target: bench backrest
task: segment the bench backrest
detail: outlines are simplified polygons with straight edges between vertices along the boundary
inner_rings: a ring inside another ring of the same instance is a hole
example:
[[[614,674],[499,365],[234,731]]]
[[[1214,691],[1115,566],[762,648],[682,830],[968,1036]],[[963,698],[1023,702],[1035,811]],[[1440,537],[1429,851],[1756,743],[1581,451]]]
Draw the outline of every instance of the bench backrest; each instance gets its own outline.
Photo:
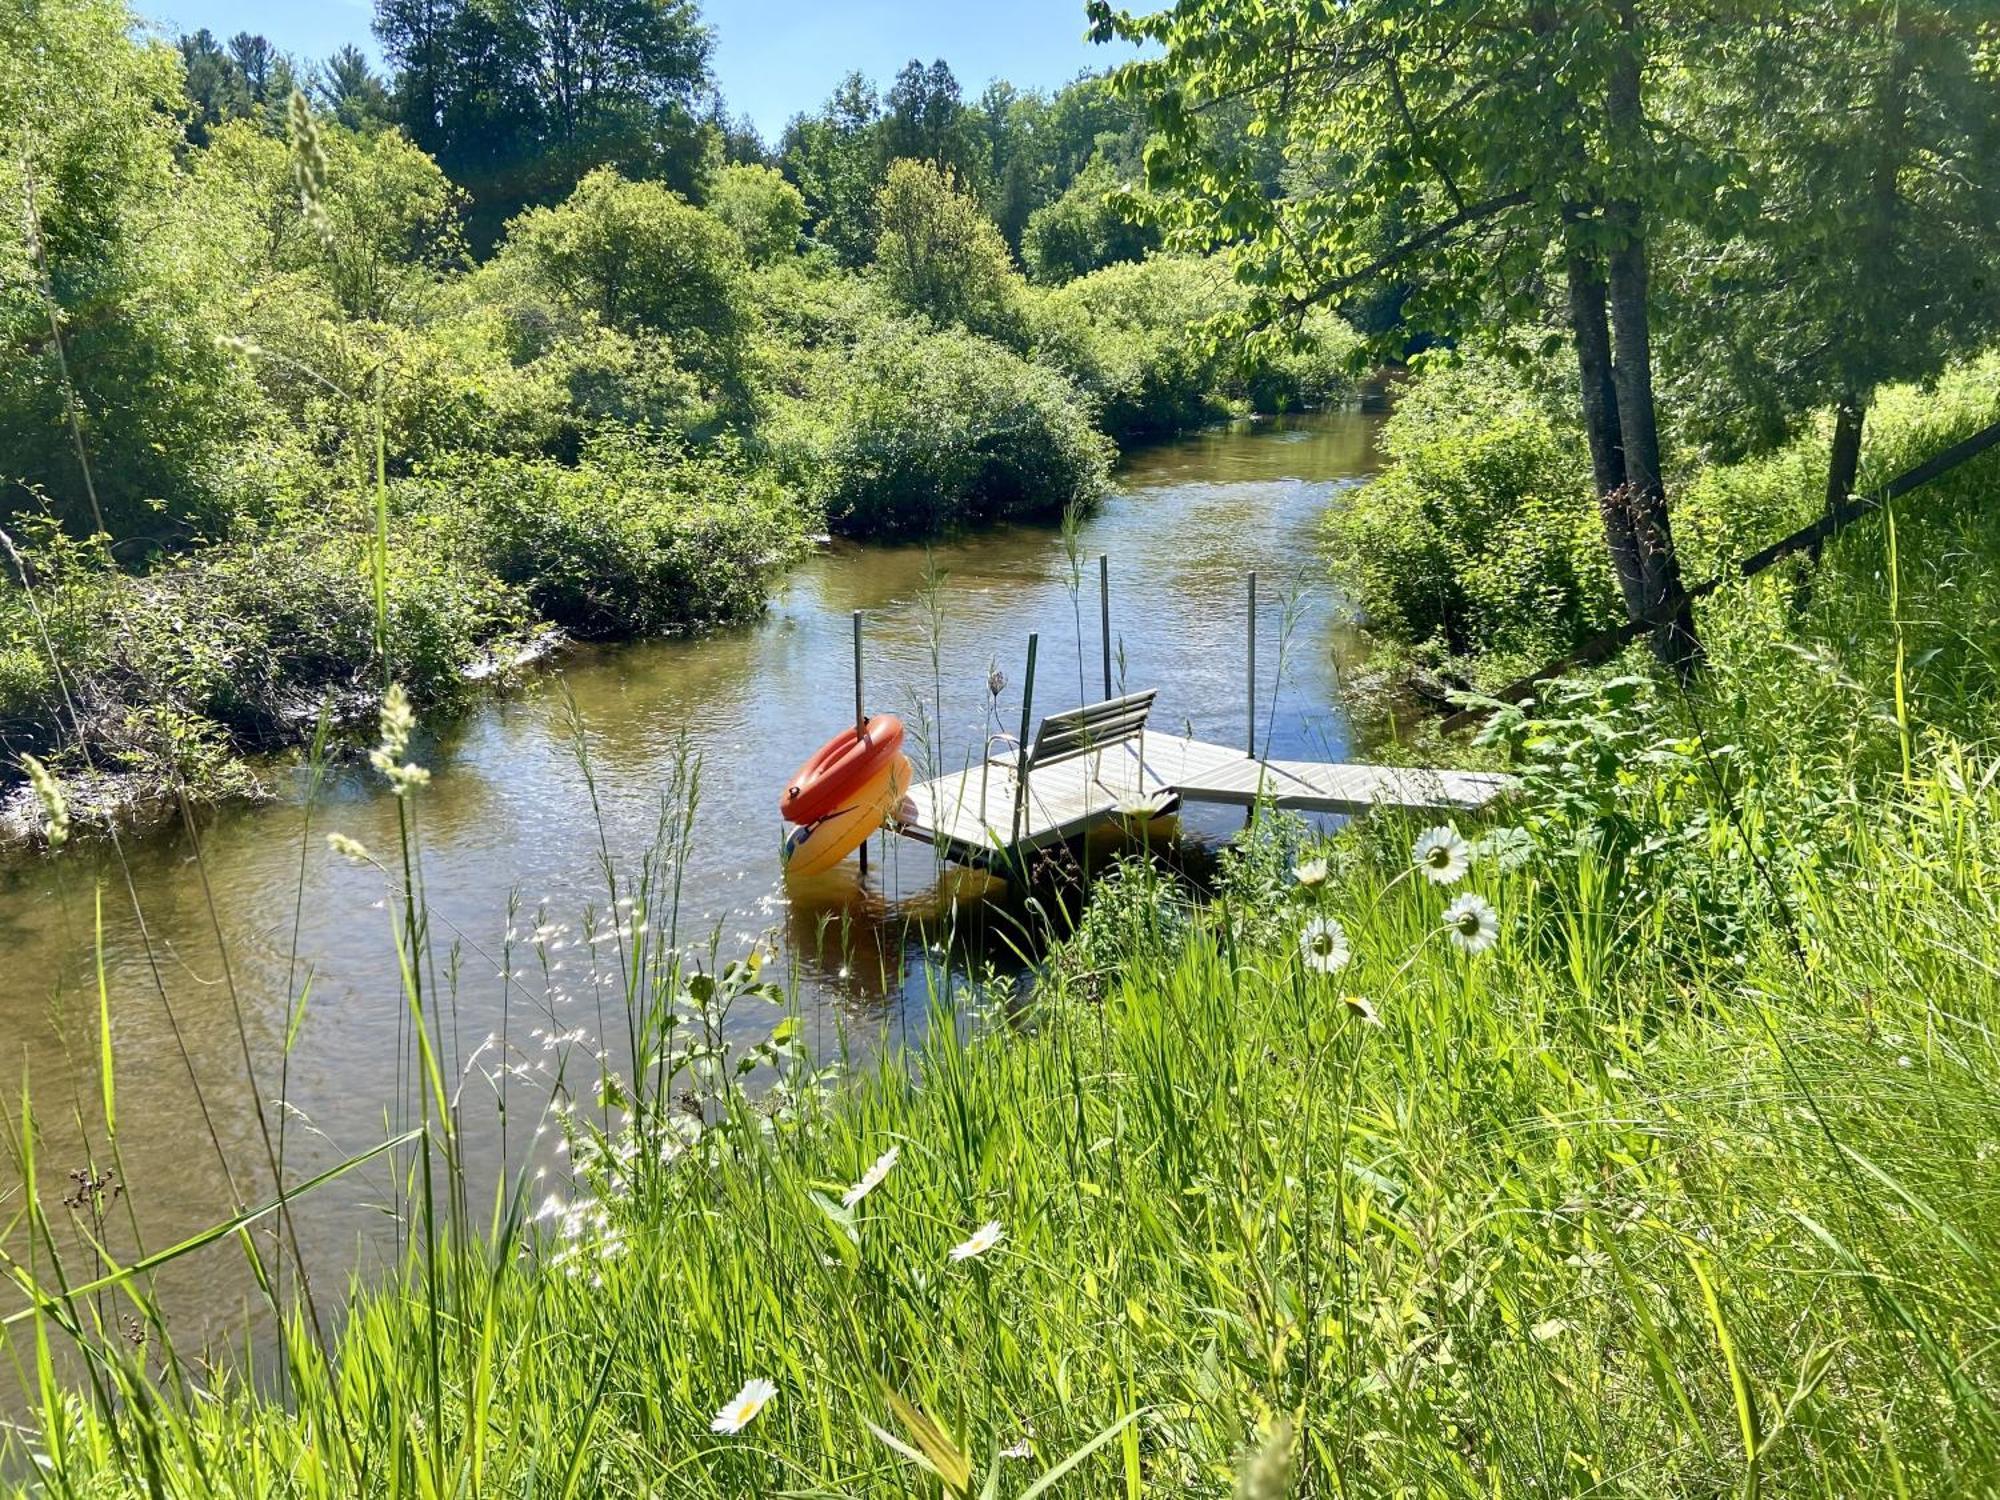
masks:
[[[1151,689],[1045,716],[1021,762],[1022,773],[1100,750],[1141,736],[1158,689]]]

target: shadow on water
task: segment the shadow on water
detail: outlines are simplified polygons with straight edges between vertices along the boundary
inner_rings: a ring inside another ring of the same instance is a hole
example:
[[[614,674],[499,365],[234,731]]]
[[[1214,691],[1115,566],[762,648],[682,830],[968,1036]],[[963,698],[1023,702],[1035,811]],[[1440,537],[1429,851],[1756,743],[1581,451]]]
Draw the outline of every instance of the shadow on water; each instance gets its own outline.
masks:
[[[837,547],[789,574],[759,622],[713,635],[580,651],[512,695],[488,701],[420,747],[434,777],[416,801],[425,889],[445,983],[448,1063],[463,1097],[468,1168],[483,1181],[519,1153],[541,1104],[514,1099],[507,1136],[485,1124],[499,1099],[547,1078],[549,1039],[604,1029],[605,987],[585,938],[610,919],[599,838],[615,864],[634,863],[659,833],[663,797],[682,746],[701,759],[699,804],[681,877],[680,939],[723,961],[762,943],[777,953],[814,1045],[828,1051],[921,1039],[937,975],[1017,977],[1082,894],[1073,874],[1037,904],[975,873],[942,867],[928,847],[878,838],[865,879],[853,865],[789,891],[779,873],[777,797],[796,765],[852,715],[851,610],[866,610],[867,707],[922,726],[918,775],[966,765],[993,730],[1019,731],[1022,650],[1030,630],[1042,636],[1035,717],[1102,693],[1095,557],[1109,554],[1117,687],[1158,686],[1155,725],[1234,745],[1246,734],[1244,577],[1261,574],[1257,742],[1279,756],[1338,758],[1350,741],[1337,690],[1344,618],[1320,583],[1318,522],[1343,488],[1373,472],[1375,416],[1350,411],[1202,434],[1133,455],[1118,471],[1118,489],[1083,527],[1081,597],[1054,529],[1010,526],[925,547]],[[330,854],[324,835],[335,830],[377,851],[397,846],[395,804],[364,766],[336,769],[309,810],[297,772],[272,767],[273,801],[202,814],[199,855],[179,828],[126,844],[143,933],[109,851],[85,849],[0,870],[0,1023],[36,1092],[45,1170],[58,1178],[99,1148],[94,910],[103,891],[103,953],[112,1010],[125,1201],[149,1248],[209,1225],[263,1184],[258,1099],[269,1109],[284,1075],[287,1178],[302,1179],[381,1139],[410,1083],[384,873]],[[297,1211],[304,1254],[331,1287],[394,1248],[387,1171],[344,1178]],[[160,1290],[193,1342],[259,1325],[249,1280],[211,1255],[172,1268]],[[1199,845],[1241,827],[1240,811],[1189,811],[1184,829]],[[544,973],[518,952],[531,928],[568,926]],[[598,793],[593,808],[570,739],[569,702],[584,725]],[[312,993],[287,1061],[284,1040],[307,975]],[[246,1081],[233,1011],[239,1002],[257,1079]],[[987,690],[995,666],[1010,679],[996,702]]]

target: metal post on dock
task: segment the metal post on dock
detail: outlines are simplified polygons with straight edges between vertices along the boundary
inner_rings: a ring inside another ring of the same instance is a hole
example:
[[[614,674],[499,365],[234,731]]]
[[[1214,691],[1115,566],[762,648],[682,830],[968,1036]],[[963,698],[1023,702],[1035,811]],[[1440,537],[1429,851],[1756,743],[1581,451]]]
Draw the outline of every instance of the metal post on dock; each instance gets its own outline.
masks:
[[[1255,719],[1256,715],[1256,646],[1257,642],[1256,619],[1257,573],[1252,569],[1248,581],[1248,654],[1246,744],[1249,758],[1256,759]]]
[[[864,738],[866,731],[866,717],[864,704],[863,653],[863,611],[857,609],[852,612],[855,724],[856,739]],[[859,869],[865,879],[868,862],[868,847],[865,838],[858,850]]]
[[[1032,725],[1033,695],[1039,635],[1031,631],[1028,640],[1026,664],[1022,689],[1023,696],[1016,768],[1016,783],[1011,831],[1010,848],[1020,842],[1021,824],[1026,802],[1026,768],[1028,760]]]
[[[1100,554],[1099,560],[1101,621],[1104,699],[1108,701],[1113,696],[1112,673],[1112,655],[1108,587],[1108,554]]]

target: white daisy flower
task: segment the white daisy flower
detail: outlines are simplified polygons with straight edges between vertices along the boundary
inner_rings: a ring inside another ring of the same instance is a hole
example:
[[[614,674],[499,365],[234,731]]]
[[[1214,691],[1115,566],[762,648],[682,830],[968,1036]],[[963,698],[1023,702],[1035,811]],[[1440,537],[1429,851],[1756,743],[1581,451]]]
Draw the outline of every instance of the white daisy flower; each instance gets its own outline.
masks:
[[[1348,964],[1351,954],[1344,928],[1332,917],[1321,917],[1307,924],[1300,936],[1300,952],[1308,966],[1320,972],[1329,974],[1337,972]]]
[[[1471,848],[1454,826],[1442,825],[1427,830],[1415,841],[1412,853],[1413,862],[1432,882],[1442,885],[1454,884],[1466,874],[1471,865]]]
[[[1293,873],[1299,885],[1307,889],[1313,889],[1325,883],[1329,873],[1327,861],[1322,858],[1304,862],[1297,866]]]
[[[1499,936],[1499,920],[1493,907],[1484,898],[1472,893],[1463,894],[1449,906],[1444,914],[1443,924],[1452,941],[1468,954],[1477,954],[1493,946]]]
[[[878,1157],[857,1182],[848,1189],[841,1199],[843,1208],[852,1209],[879,1185],[896,1165],[900,1152],[900,1146],[892,1145]]]
[[[997,1221],[988,1221],[977,1229],[969,1238],[951,1248],[949,1258],[955,1262],[963,1262],[983,1255],[997,1245],[1005,1235]]]
[[[762,1378],[748,1380],[737,1395],[715,1414],[710,1425],[711,1432],[722,1435],[734,1435],[740,1433],[764,1408],[774,1398],[777,1388],[772,1381]]]
[[[1348,1012],[1366,1024],[1380,1027],[1383,1023],[1379,1012],[1371,1000],[1364,996],[1353,994],[1344,994],[1341,999]]]

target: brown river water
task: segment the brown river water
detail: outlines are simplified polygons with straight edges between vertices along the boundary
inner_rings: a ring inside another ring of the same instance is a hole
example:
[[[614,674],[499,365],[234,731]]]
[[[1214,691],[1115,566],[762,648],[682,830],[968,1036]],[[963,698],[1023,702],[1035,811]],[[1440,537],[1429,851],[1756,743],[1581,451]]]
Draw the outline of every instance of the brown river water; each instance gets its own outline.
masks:
[[[1345,488],[1374,470],[1377,416],[1354,410],[1220,430],[1137,452],[1118,468],[1115,491],[1082,529],[1081,646],[1064,543],[1054,528],[1006,527],[926,548],[838,545],[788,574],[759,621],[714,635],[579,651],[412,746],[434,778],[416,799],[423,873],[441,972],[459,943],[446,1066],[461,1081],[468,1166],[490,1186],[503,1155],[519,1163],[531,1123],[503,1148],[488,1076],[504,1054],[531,1076],[551,1033],[595,1033],[604,996],[560,976],[509,987],[495,965],[505,932],[568,922],[574,971],[587,908],[607,909],[599,832],[614,864],[634,863],[654,838],[679,743],[701,756],[701,789],[682,887],[680,931],[731,957],[770,942],[815,1046],[869,1048],[921,1033],[939,974],[912,919],[977,891],[939,869],[928,847],[878,838],[865,881],[853,864],[792,893],[779,875],[777,798],[792,769],[853,714],[851,611],[864,610],[868,709],[937,721],[911,758],[957,770],[993,728],[1018,729],[1026,635],[1040,632],[1035,716],[1101,695],[1096,557],[1109,555],[1112,632],[1123,685],[1159,687],[1154,724],[1233,745],[1245,735],[1246,575],[1260,573],[1258,738],[1280,756],[1338,758],[1349,743],[1337,686],[1345,623],[1317,557],[1316,524]],[[104,1226],[123,1258],[176,1243],[268,1191],[258,1096],[294,1184],[379,1141],[408,1116],[400,1052],[405,1013],[380,872],[331,854],[324,833],[336,829],[379,851],[396,845],[394,800],[363,763],[333,767],[308,814],[302,770],[266,768],[276,799],[203,813],[194,839],[178,825],[125,841],[123,863],[100,843],[0,869],[0,1028],[13,1160],[0,1164],[0,1226],[20,1208],[20,1088],[31,1089],[42,1199],[54,1206],[103,1140],[97,1030],[96,903],[113,1039],[121,1181]],[[378,1267],[393,1241],[388,1162],[380,1158],[295,1204],[301,1251],[323,1287]],[[227,1239],[170,1264],[158,1281],[181,1349],[263,1338],[242,1252]],[[587,727],[601,824],[572,750],[564,691]],[[1214,841],[1242,823],[1240,811],[1190,813],[1184,833]],[[949,949],[945,970],[993,959],[975,947]],[[309,975],[310,999],[286,1049],[288,1018]],[[990,723],[989,669],[1008,676]],[[19,1261],[29,1252],[17,1220],[4,1246]],[[932,611],[923,595],[930,570],[943,573]],[[934,676],[932,618],[942,621]]]

